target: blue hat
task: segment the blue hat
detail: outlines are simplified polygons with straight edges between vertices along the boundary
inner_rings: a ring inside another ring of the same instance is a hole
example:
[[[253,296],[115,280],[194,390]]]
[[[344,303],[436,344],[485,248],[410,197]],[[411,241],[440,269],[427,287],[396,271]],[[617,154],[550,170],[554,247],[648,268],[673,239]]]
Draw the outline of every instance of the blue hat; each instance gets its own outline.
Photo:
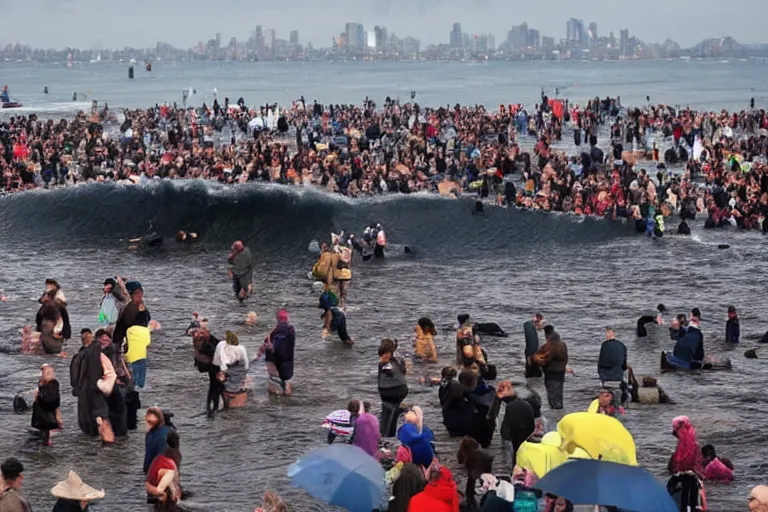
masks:
[[[136,290],[143,290],[141,283],[138,281],[129,281],[125,286],[128,293],[132,295]]]

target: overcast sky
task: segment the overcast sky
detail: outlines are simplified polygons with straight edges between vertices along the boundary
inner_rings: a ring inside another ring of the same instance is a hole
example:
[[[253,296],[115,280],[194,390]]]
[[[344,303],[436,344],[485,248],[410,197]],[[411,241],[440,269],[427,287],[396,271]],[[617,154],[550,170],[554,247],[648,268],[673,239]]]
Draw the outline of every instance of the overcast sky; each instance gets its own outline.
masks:
[[[62,48],[66,46],[89,48],[101,40],[105,48],[126,46],[149,47],[160,41],[183,47],[189,47],[220,32],[225,43],[232,37],[245,41],[258,25],[276,29],[278,38],[287,39],[289,30],[299,29],[301,44],[311,42],[316,46],[329,46],[332,37],[342,32],[346,22],[361,22],[368,29],[378,24],[402,37],[413,36],[425,44],[447,42],[452,23],[461,22],[463,31],[471,34],[492,33],[498,44],[504,40],[510,27],[526,20],[531,28],[538,28],[543,36],[564,38],[566,21],[571,17],[582,19],[587,24],[597,21],[600,36],[626,28],[646,42],[661,42],[668,37],[687,47],[705,38],[731,35],[743,43],[768,42],[762,30],[768,9],[768,0],[697,1],[693,0],[645,0],[640,2],[625,0],[549,0],[541,1],[525,0],[222,0],[218,2],[206,0],[1,0],[3,29],[0,33],[0,43],[19,43],[40,47]]]

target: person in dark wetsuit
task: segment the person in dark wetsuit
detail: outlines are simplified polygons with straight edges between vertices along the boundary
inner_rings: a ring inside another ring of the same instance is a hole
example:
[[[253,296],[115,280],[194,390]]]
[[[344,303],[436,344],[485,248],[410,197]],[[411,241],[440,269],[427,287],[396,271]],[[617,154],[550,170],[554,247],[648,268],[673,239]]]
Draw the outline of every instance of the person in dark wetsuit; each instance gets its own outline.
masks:
[[[405,362],[395,357],[396,343],[389,339],[383,339],[377,352],[379,356],[378,371],[378,389],[381,401],[380,433],[382,437],[394,437],[396,433],[397,421],[402,412],[402,401],[407,397],[409,390],[405,377],[406,371]]]
[[[646,327],[647,324],[654,322],[659,325],[663,325],[663,313],[667,311],[663,304],[658,304],[657,309],[658,313],[654,315],[644,315],[639,318],[637,322],[637,328],[636,332],[638,337],[646,337],[648,334]]]

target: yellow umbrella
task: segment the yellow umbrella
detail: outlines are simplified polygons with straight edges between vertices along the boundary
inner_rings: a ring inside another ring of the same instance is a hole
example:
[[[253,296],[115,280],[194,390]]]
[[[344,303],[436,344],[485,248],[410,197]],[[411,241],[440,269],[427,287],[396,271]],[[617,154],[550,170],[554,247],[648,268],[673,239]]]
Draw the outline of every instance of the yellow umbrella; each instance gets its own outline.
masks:
[[[562,438],[561,448],[568,453],[573,453],[577,447],[583,449],[592,459],[598,459],[630,465],[637,465],[635,444],[633,438],[620,421],[607,415],[584,412],[577,412],[565,416],[558,424],[558,432]]]
[[[561,449],[562,440],[560,435],[556,432],[548,432],[542,439],[540,443],[523,442],[518,450],[516,458],[517,465],[535,473],[538,478],[541,478],[550,471],[564,463],[568,460],[574,458],[583,458],[587,459],[591,458],[585,451],[577,447],[571,455]]]

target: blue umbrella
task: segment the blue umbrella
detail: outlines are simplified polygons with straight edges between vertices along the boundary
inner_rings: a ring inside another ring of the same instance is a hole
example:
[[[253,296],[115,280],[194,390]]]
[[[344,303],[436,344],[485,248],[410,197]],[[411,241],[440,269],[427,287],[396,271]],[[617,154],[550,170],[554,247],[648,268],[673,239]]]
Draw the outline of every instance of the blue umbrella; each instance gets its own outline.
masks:
[[[590,505],[613,506],[630,512],[679,512],[678,508],[664,487],[660,485],[650,473],[640,467],[599,460],[577,459],[565,463],[547,473],[535,486],[545,492],[568,499],[575,505]]]
[[[353,512],[368,512],[379,507],[384,490],[384,471],[378,461],[359,448],[349,444],[337,443],[308,453],[288,468],[288,475],[294,486],[302,489],[312,496],[328,504],[338,506]]]

